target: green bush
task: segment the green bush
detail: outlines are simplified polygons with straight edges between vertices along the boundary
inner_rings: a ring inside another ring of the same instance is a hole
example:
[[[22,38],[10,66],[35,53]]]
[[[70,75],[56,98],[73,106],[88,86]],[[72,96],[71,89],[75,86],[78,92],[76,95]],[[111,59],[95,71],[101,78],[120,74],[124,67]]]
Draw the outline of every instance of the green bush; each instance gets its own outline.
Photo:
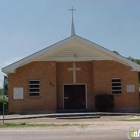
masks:
[[[107,111],[105,112],[112,111],[114,107],[114,95],[110,94],[98,94],[94,96],[95,100],[95,107],[98,111],[103,112],[104,112]]]
[[[8,99],[5,98],[4,101],[4,110],[6,114],[8,110]],[[3,98],[0,98],[0,114],[2,114],[3,110]]]

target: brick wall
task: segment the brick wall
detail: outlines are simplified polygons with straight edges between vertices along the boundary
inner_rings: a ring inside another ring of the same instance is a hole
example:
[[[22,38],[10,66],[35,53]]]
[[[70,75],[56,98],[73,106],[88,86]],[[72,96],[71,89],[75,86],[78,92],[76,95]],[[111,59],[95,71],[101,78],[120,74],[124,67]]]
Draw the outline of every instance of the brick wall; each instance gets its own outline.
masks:
[[[138,108],[139,106],[139,98],[138,81],[138,72],[132,71],[131,72],[130,67],[128,67],[120,63],[113,61],[94,61],[93,64],[94,70],[93,68],[94,78],[94,92],[95,94],[100,93],[107,93],[111,94],[111,79],[114,78],[121,78],[122,80],[122,94],[118,95],[114,95],[115,99],[115,108]],[[126,90],[126,85],[134,85],[135,87],[135,92],[133,93],[127,93]]]
[[[16,70],[16,73],[10,74],[9,75],[9,111],[15,112],[20,111],[36,111],[41,110],[39,111],[50,110],[56,110],[56,63],[54,62],[47,62],[43,61],[45,62],[33,62],[24,66],[21,67]],[[40,91],[41,93],[39,97],[30,97],[29,94],[28,88],[29,86],[28,81],[30,80],[40,80]],[[24,93],[24,99],[22,100],[14,100],[13,97],[13,88],[15,87],[23,87]],[[53,87],[49,84],[50,82],[54,84],[54,87]]]
[[[93,94],[93,85],[92,72],[93,66],[92,62],[77,62],[75,63],[77,68],[81,68],[81,70],[77,71],[76,74],[76,84],[86,84],[87,88],[87,109],[89,109],[93,108],[93,99],[94,101]],[[57,97],[58,109],[63,109],[63,85],[66,84],[72,84],[73,86],[73,72],[68,70],[68,68],[69,68],[73,67],[73,63],[71,62],[65,62],[61,63],[57,63]]]
[[[19,112],[26,111],[40,111],[55,110],[59,110],[63,109],[63,84],[73,84],[73,72],[67,69],[73,67],[73,62],[48,62],[42,61],[40,62],[32,62],[26,65],[22,66],[17,69],[15,73],[9,74],[9,111],[16,112],[21,111]],[[75,62],[76,66],[77,67],[82,69],[76,72],[76,82],[79,84],[85,84],[87,88],[87,109],[94,109],[94,95],[100,93],[106,93],[111,94],[111,78],[122,78],[122,94],[118,95],[115,95],[115,108],[139,108],[139,102],[138,79],[138,72],[131,71],[130,68],[120,63],[113,61],[92,61],[90,62]],[[28,89],[28,80],[40,80],[40,85],[41,93],[39,97],[30,97]],[[13,100],[13,87],[23,87],[24,91],[24,100]],[[126,93],[126,85],[135,85],[135,93]],[[55,85],[54,87],[49,84],[50,82]]]

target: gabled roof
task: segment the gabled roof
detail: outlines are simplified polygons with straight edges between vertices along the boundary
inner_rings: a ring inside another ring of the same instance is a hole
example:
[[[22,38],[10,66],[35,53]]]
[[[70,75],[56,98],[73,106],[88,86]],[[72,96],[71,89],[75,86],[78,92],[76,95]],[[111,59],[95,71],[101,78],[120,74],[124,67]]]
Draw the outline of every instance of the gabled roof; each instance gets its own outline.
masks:
[[[79,36],[75,35],[73,35],[57,43],[43,49],[33,54],[18,61],[3,68],[2,67],[2,72],[6,73],[4,74],[14,73],[17,68],[27,64],[34,61],[65,61],[69,62],[74,61],[83,61],[102,60],[114,60],[124,64],[131,67],[132,70],[136,71],[140,71],[140,65],[137,64],[129,60],[122,56],[118,55],[107,49],[90,41],[83,38]]]

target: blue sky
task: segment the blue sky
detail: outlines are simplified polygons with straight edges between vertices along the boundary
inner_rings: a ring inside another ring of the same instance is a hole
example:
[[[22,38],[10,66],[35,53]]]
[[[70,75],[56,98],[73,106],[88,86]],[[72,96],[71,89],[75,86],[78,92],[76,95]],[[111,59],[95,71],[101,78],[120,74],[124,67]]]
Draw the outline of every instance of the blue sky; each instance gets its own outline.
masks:
[[[0,69],[5,66],[9,64],[27,56],[48,46],[66,38],[70,36],[71,18],[71,12],[67,10],[72,6],[77,9],[74,13],[74,19],[76,34],[100,45],[110,50],[116,50],[122,55],[126,57],[132,56],[132,57],[140,59],[140,0],[0,0],[0,59]],[[3,78],[3,74],[4,73],[0,72],[0,87],[2,86]]]

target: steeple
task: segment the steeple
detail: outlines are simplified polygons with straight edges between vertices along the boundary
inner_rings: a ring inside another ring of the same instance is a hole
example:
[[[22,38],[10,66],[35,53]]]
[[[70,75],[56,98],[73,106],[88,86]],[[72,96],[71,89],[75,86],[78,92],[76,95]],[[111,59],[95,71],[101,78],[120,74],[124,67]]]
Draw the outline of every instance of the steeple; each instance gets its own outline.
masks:
[[[71,30],[71,36],[75,35],[75,30],[73,17],[72,17]]]
[[[76,11],[76,9],[73,9],[73,5],[71,9],[68,9],[72,11],[72,17],[71,30],[71,36],[75,35],[75,30],[73,17],[73,11]]]

